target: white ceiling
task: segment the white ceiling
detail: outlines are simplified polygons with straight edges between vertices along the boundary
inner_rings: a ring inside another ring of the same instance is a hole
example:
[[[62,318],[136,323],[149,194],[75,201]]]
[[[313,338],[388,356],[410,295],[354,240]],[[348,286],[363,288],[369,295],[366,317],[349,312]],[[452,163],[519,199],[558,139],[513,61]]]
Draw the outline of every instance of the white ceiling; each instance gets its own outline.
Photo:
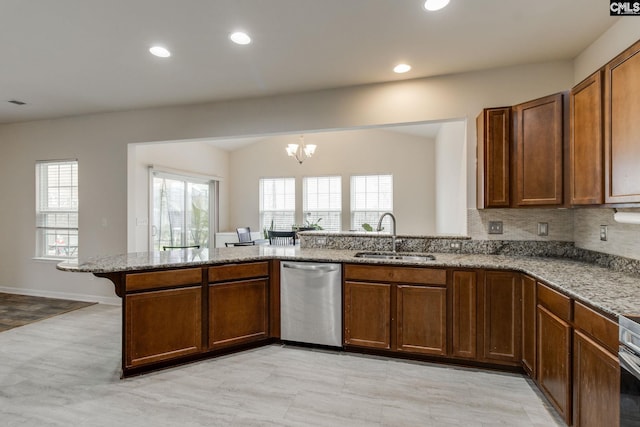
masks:
[[[259,96],[431,76],[526,63],[574,58],[619,19],[610,17],[606,0],[453,0],[445,10],[429,14],[422,9],[422,0],[2,0],[0,10],[0,123],[101,112]],[[228,40],[229,32],[242,28],[253,37],[252,45],[236,46]],[[162,59],[151,56],[147,49],[158,42],[172,50],[172,58]],[[398,76],[391,69],[399,62],[411,63],[413,70]],[[20,107],[6,102],[15,98],[27,104]]]

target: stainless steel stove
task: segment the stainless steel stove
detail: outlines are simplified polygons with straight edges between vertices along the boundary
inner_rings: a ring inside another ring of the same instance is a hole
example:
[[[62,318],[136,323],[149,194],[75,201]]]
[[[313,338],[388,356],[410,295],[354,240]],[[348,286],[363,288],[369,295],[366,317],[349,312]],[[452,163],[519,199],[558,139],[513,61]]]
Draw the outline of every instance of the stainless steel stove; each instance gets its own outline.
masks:
[[[620,427],[640,427],[640,316],[619,316],[619,358],[621,375],[620,380]]]

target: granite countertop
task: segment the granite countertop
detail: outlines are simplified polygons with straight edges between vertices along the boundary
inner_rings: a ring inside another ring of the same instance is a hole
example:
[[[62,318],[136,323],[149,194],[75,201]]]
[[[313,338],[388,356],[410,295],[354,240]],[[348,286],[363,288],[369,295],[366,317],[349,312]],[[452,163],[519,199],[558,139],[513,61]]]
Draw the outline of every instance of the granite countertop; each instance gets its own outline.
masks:
[[[477,255],[434,253],[436,261],[383,260],[353,257],[357,251],[351,250],[319,249],[302,249],[298,247],[247,246],[228,248],[176,250],[171,251],[134,253],[90,259],[79,264],[63,262],[56,267],[60,270],[76,272],[109,273],[204,265],[210,265],[271,259],[323,262],[343,262],[373,264],[386,264],[428,267],[500,269],[519,271],[538,279],[576,299],[595,307],[615,317],[622,314],[640,314],[640,276],[623,273],[584,262],[567,259],[496,255]]]
[[[338,231],[340,232],[323,230],[306,230],[298,232],[299,235],[317,237],[356,237],[379,238],[389,238],[393,235],[388,231],[370,231],[372,232],[364,231]],[[408,238],[415,239],[437,239],[460,240],[471,240],[471,236],[461,235],[433,234],[434,235],[397,234],[396,239],[404,239]]]

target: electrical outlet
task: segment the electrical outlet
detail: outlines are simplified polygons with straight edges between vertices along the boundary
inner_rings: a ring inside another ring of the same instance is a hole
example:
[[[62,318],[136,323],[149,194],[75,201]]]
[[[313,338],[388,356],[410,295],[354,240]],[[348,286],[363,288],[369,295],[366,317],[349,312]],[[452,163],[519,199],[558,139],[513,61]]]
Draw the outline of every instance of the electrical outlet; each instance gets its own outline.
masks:
[[[489,229],[488,233],[491,234],[503,234],[503,222],[501,221],[489,221]]]
[[[317,237],[315,240],[316,245],[326,245],[326,238],[324,237]]]
[[[600,240],[603,241],[607,241],[608,237],[608,229],[607,225],[601,225],[600,228]]]
[[[549,230],[549,228],[548,223],[544,222],[539,222],[538,225],[538,236],[548,236]]]
[[[457,249],[455,250],[461,249],[461,242],[456,241],[454,242],[450,242],[450,248],[453,249]]]

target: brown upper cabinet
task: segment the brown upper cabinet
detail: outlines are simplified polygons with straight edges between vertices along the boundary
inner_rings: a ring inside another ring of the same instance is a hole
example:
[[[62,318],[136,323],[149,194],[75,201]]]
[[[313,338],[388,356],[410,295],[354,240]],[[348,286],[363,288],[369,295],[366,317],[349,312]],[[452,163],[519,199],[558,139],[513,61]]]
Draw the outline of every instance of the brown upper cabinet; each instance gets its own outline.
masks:
[[[514,135],[513,154],[514,176],[513,205],[518,206],[557,206],[563,204],[564,179],[563,161],[565,148],[565,133],[564,128],[566,111],[564,100],[565,94],[559,93],[514,106]]]
[[[559,93],[510,107],[484,109],[477,119],[477,209],[536,206],[561,207],[588,205],[639,205],[640,201],[640,119],[640,48],[640,39],[596,72],[574,87],[570,93]]]
[[[587,78],[572,89],[570,95],[570,205],[589,205],[600,204],[604,203],[603,142],[603,100],[602,71],[600,70]]]
[[[511,132],[511,107],[485,109],[476,119],[477,129],[477,205],[478,209],[497,207],[510,207],[510,154]]]
[[[638,166],[640,158],[640,111],[640,40],[611,61],[605,67],[604,86],[605,102],[604,126],[605,158],[605,203],[640,203],[640,170]]]
[[[564,160],[568,156],[566,140],[567,135],[568,109],[564,93],[559,93],[511,107],[485,109],[477,118],[477,205],[478,209],[536,206],[562,206],[564,202],[565,185],[568,179],[565,175]]]

